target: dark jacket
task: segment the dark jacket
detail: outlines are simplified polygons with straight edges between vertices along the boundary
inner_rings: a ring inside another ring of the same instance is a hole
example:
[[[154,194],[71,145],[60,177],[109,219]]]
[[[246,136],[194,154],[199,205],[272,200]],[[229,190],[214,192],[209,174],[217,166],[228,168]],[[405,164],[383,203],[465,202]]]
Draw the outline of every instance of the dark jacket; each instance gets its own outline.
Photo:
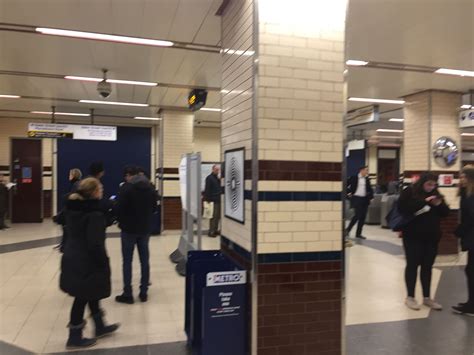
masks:
[[[430,196],[439,195],[437,189],[430,193],[424,193],[420,196],[416,195],[412,186],[410,186],[403,190],[398,201],[398,208],[401,214],[408,216],[412,216],[426,206],[430,207],[429,211],[415,217],[403,230],[403,238],[415,238],[427,241],[433,241],[437,242],[441,237],[441,228],[440,226],[441,218],[448,216],[450,209],[444,201],[438,206],[434,206],[427,203],[425,199]]]
[[[221,200],[221,186],[219,178],[214,174],[211,173],[206,179],[205,184],[204,199],[205,201],[219,203]]]
[[[111,293],[111,274],[108,257],[105,246],[106,228],[106,223],[104,215],[99,205],[99,201],[93,200],[68,200],[66,206],[65,212],[66,218],[66,227],[68,230],[68,238],[65,245],[61,265],[60,288],[65,292],[72,296],[87,300],[99,300],[109,297]]]
[[[0,213],[5,213],[7,210],[8,193],[8,189],[4,183],[0,183]]]
[[[461,193],[461,202],[460,206],[461,210],[461,219],[460,224],[457,228],[455,233],[461,240],[461,247],[463,251],[474,251],[474,196],[466,197],[463,190]]]
[[[116,207],[119,225],[122,231],[132,234],[147,235],[151,233],[153,214],[155,212],[157,204],[157,194],[152,185],[146,177],[137,175],[133,177],[130,183],[126,183],[121,186]]]
[[[74,180],[70,180],[70,192],[73,193],[77,192],[78,189],[81,181],[80,179],[72,179]]]
[[[360,176],[356,175],[355,176],[351,176],[348,180],[347,187],[347,193],[350,194],[354,195],[356,193],[358,186],[359,181],[359,177]],[[368,200],[372,200],[374,196],[374,192],[370,182],[370,178],[366,176],[366,196]]]

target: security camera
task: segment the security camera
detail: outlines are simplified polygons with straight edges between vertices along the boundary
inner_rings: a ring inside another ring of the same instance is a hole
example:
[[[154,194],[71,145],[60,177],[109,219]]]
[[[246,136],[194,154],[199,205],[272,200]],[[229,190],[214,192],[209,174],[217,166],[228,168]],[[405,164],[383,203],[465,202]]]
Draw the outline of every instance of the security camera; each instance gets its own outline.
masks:
[[[97,90],[102,97],[105,98],[109,97],[112,91],[112,87],[110,83],[108,82],[107,81],[107,76],[106,78],[107,70],[105,69],[103,69],[103,80],[97,84]]]
[[[106,80],[102,80],[104,81],[99,82],[97,86],[97,90],[102,97],[105,98],[109,97],[112,91],[112,88],[110,82],[109,84]]]

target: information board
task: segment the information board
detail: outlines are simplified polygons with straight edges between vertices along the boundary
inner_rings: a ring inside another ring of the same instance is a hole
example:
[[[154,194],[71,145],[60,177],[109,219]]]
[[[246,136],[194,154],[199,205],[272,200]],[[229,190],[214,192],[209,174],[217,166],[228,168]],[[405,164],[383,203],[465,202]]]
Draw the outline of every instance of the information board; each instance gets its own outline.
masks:
[[[79,140],[89,140],[112,141],[117,141],[117,127],[111,126],[80,125],[45,123],[29,123],[28,128],[28,136],[34,138],[67,138]]]

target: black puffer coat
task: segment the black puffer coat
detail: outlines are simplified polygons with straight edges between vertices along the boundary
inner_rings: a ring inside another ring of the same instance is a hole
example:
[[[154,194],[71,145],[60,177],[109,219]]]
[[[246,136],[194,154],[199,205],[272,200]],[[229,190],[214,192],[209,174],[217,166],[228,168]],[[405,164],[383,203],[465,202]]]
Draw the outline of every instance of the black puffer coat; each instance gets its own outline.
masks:
[[[60,288],[65,292],[72,296],[87,300],[99,300],[109,297],[111,293],[111,274],[109,262],[105,246],[106,226],[106,220],[99,201],[95,200],[67,200],[65,213],[66,217],[66,227],[68,230],[68,238],[64,250],[61,265]]]

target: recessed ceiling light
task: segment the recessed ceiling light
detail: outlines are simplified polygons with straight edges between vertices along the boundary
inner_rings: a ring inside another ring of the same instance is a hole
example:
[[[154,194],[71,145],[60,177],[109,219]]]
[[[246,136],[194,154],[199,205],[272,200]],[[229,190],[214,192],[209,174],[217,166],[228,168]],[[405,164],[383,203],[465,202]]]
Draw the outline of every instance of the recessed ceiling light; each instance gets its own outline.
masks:
[[[366,61],[356,60],[347,60],[346,63],[349,66],[365,66],[370,63]]]
[[[206,111],[217,112],[221,112],[221,109],[215,108],[201,108],[200,111]]]
[[[462,104],[461,109],[470,109],[474,106],[467,104],[463,105]]]
[[[128,80],[110,79],[106,79],[106,82],[118,84],[132,85],[147,86],[158,86],[158,83],[153,82],[133,81]],[[86,81],[91,82],[99,82],[103,81],[103,78],[86,77],[76,76],[66,76],[63,78],[70,80]]]
[[[149,120],[158,121],[162,119],[158,117],[144,117],[136,116],[138,117],[134,117],[134,119],[141,120]]]
[[[98,40],[103,41],[124,43],[163,47],[170,47],[174,45],[174,43],[170,41],[159,40],[125,36],[105,34],[90,32],[86,32],[69,30],[49,28],[41,28],[39,27],[35,29],[37,33],[38,32],[43,34],[77,38]]]
[[[19,98],[22,96],[14,95],[6,95],[0,94],[0,98]]]
[[[389,121],[392,122],[404,122],[404,119],[402,118],[390,118]]]
[[[90,116],[90,114],[86,113],[76,113],[60,112],[56,112],[53,114],[60,116],[81,116],[85,117],[86,116]],[[29,113],[35,114],[52,115],[53,113],[54,112],[46,111],[32,111]]]
[[[129,106],[142,107],[147,107],[150,105],[146,104],[135,103],[117,102],[108,101],[88,100],[79,100],[80,103],[99,104],[110,105]]]
[[[395,133],[403,133],[404,131],[405,130],[389,129],[377,129],[377,132]]]
[[[453,69],[439,68],[441,69],[436,70],[435,73],[442,74],[453,75],[465,77],[465,76],[470,77],[474,77],[474,71],[459,70]]]
[[[349,101],[360,102],[379,103],[394,104],[396,104],[402,105],[406,102],[403,100],[397,100],[385,99],[365,98],[353,97],[351,97],[348,99]]]

